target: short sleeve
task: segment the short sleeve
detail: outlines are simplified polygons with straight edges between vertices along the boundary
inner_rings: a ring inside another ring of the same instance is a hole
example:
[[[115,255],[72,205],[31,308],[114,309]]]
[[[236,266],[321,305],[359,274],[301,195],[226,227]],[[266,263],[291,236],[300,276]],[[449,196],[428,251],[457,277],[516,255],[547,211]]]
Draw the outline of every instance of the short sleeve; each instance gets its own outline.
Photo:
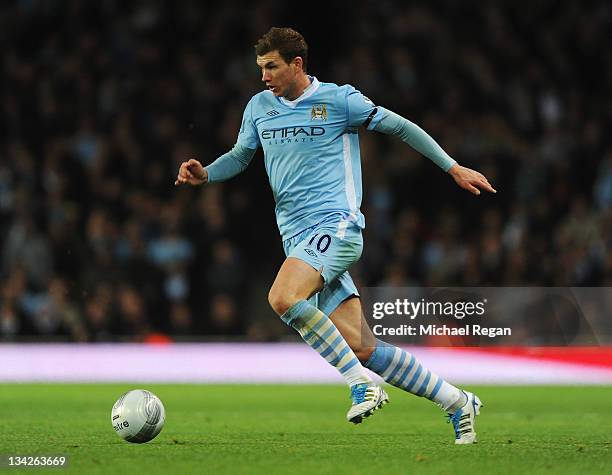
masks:
[[[353,87],[348,85],[347,90],[347,103],[348,125],[352,127],[358,127],[365,126],[369,131],[373,129],[383,116],[381,109],[376,106],[371,100]]]
[[[245,108],[240,129],[238,136],[237,143],[251,150],[255,150],[260,146],[260,142],[257,129],[254,122],[253,113],[253,99],[251,99]]]

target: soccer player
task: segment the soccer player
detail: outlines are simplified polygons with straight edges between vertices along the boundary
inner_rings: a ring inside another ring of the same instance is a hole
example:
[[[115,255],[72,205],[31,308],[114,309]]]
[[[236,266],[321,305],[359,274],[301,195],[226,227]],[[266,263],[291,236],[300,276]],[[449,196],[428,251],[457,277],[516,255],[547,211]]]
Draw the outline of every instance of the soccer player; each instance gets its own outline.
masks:
[[[226,180],[240,173],[248,166],[258,147],[263,147],[265,166],[275,199],[277,222],[287,258],[283,263],[269,292],[269,304],[284,322],[294,328],[307,343],[342,374],[350,388],[353,403],[346,416],[350,422],[359,423],[388,401],[386,391],[372,382],[363,366],[380,375],[385,381],[406,391],[432,400],[448,413],[454,426],[456,444],[468,444],[477,441],[473,423],[482,403],[476,396],[453,386],[423,366],[408,352],[376,339],[365,322],[357,289],[347,270],[362,255],[364,218],[360,210],[362,192],[358,129],[363,128],[397,136],[452,176],[459,186],[477,195],[483,190],[495,193],[493,187],[481,173],[459,165],[421,128],[397,114],[375,104],[352,86],[321,82],[306,72],[308,48],[303,37],[291,28],[271,28],[255,45],[257,60],[266,89],[252,97],[245,109],[237,141],[233,148],[206,167],[193,158],[180,165],[175,185],[198,185]]]

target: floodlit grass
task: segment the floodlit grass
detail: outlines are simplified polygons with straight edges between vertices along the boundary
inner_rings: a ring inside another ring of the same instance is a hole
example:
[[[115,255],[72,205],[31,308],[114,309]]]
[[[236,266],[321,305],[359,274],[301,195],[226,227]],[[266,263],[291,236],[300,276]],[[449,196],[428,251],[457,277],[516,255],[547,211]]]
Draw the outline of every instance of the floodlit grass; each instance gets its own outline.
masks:
[[[350,403],[347,388],[332,386],[261,385],[167,385],[11,384],[0,386],[0,454],[41,455],[67,454],[70,466],[62,473],[177,473],[351,474],[442,473],[452,474],[497,473],[546,474],[569,473],[612,473],[612,387],[471,387],[486,405],[477,421],[479,444],[472,446],[455,446],[451,424],[446,424],[442,412],[428,401],[389,387],[391,404],[357,427],[346,422],[345,415]],[[161,398],[166,408],[166,426],[157,438],[146,444],[130,444],[119,438],[111,427],[110,414],[112,405],[123,392],[140,387],[149,389]],[[31,473],[31,469],[24,471],[12,469],[5,473]]]

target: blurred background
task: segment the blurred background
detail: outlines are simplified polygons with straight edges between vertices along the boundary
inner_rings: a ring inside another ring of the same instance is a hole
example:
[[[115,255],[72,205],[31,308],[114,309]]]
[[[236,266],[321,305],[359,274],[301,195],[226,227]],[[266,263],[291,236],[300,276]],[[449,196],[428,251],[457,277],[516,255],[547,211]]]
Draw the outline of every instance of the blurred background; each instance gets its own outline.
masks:
[[[593,1],[587,9],[577,1],[333,1],[322,10],[266,0],[255,2],[22,0],[0,5],[0,76],[0,341],[149,341],[219,339],[275,341],[292,334],[268,308],[266,294],[284,257],[274,217],[274,205],[259,150],[247,171],[230,181],[203,188],[177,189],[173,185],[179,163],[192,156],[207,164],[234,145],[245,103],[262,88],[252,45],[272,26],[290,26],[303,33],[310,47],[308,72],[322,81],[353,84],[371,99],[422,126],[461,164],[481,170],[499,191],[497,195],[475,197],[458,188],[450,178],[399,140],[370,132],[361,133],[366,226],[364,255],[350,273],[361,286],[612,286],[612,139],[612,54],[612,6],[606,1]]]

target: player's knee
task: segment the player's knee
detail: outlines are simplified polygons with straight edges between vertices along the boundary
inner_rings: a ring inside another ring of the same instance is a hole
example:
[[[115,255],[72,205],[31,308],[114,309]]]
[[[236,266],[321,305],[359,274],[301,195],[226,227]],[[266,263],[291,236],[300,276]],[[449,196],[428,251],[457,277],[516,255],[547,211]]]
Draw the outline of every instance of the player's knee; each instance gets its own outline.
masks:
[[[268,301],[271,307],[278,316],[284,315],[298,300],[298,298],[292,295],[285,292],[280,292],[273,287],[272,287],[268,295]]]

